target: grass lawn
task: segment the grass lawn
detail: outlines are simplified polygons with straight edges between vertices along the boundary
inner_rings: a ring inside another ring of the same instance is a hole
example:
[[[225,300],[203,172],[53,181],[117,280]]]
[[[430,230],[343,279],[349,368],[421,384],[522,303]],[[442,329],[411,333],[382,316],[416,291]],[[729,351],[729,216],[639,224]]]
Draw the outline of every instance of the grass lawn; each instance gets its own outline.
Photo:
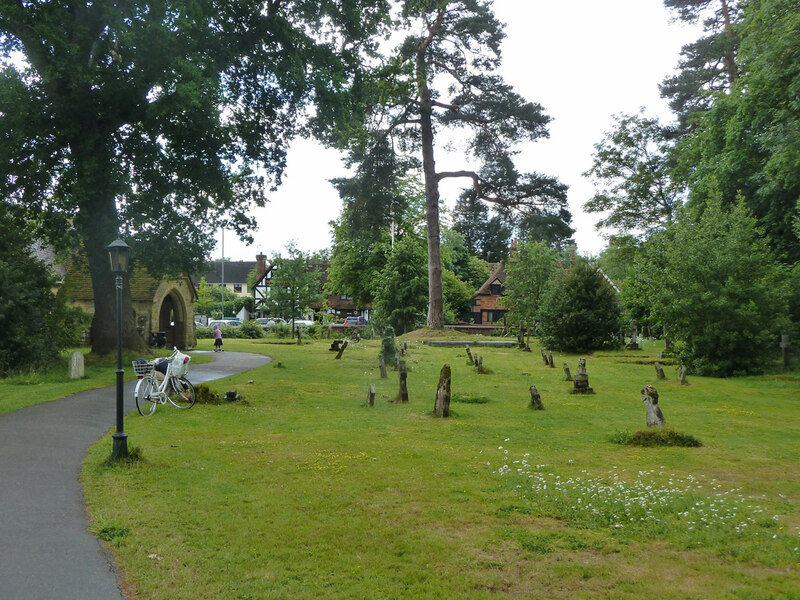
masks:
[[[266,353],[281,362],[211,384],[220,393],[235,387],[246,399],[242,404],[196,405],[191,411],[161,410],[146,419],[134,413],[125,421],[130,445],[142,447],[142,460],[110,466],[106,462],[110,441],[104,438],[91,449],[82,474],[95,533],[106,540],[123,573],[123,586],[131,598],[165,599],[520,598],[799,599],[800,588],[800,373],[731,379],[689,378],[689,386],[677,384],[674,366],[666,366],[668,380],[657,381],[652,362],[659,349],[597,353],[586,360],[593,396],[572,396],[561,366],[566,361],[574,372],[578,356],[555,354],[557,369],[544,367],[540,354],[500,348],[477,348],[491,373],[479,376],[467,363],[464,348],[431,348],[409,339],[409,404],[391,404],[398,391],[397,372],[382,381],[377,364],[378,340],[351,345],[337,362],[324,341],[301,346],[229,339],[225,349]],[[614,443],[610,438],[646,425],[640,390],[646,383],[656,386],[668,425],[701,440],[702,448],[643,448]],[[449,420],[432,417],[437,377],[443,363],[452,365],[454,402]],[[541,392],[545,411],[529,410],[531,383]],[[377,386],[375,407],[363,407],[370,382]]]
[[[84,378],[73,380],[69,378],[68,356],[70,351],[63,352],[59,360],[48,369],[31,371],[0,379],[0,414],[11,412],[25,407],[56,400],[69,395],[92,389],[115,385],[117,360],[115,353],[100,357],[90,355],[90,348],[80,348],[85,357]],[[126,353],[122,356],[126,381],[135,378],[130,362],[140,356]],[[213,359],[199,354],[192,359],[194,364],[208,362]],[[172,352],[161,349],[146,357],[151,359],[155,356],[167,356]]]

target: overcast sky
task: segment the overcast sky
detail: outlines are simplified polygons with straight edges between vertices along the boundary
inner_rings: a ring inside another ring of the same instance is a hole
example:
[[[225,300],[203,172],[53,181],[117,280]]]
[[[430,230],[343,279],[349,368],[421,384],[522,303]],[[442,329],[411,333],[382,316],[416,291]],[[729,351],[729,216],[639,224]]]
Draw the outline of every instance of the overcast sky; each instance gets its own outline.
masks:
[[[594,226],[600,216],[583,212],[582,205],[594,194],[591,182],[580,175],[590,167],[593,147],[612,126],[612,115],[622,112],[633,113],[645,106],[648,115],[671,118],[665,102],[659,97],[658,83],[675,69],[681,46],[699,37],[699,29],[672,22],[661,0],[577,0],[558,2],[547,0],[494,0],[495,15],[507,25],[503,54],[504,64],[502,72],[508,82],[527,100],[540,103],[552,119],[549,138],[524,146],[516,161],[521,171],[535,171],[555,176],[569,186],[569,201],[579,254],[596,254],[606,243]],[[258,251],[271,255],[282,250],[293,239],[301,250],[314,251],[331,246],[330,221],[338,216],[341,202],[328,180],[347,174],[338,152],[325,149],[309,140],[296,140],[291,147],[283,185],[270,195],[271,203],[254,213],[259,223],[254,244],[247,246],[229,232],[224,237],[224,255],[233,260],[253,260]],[[444,170],[463,168],[463,157],[437,151],[437,168]],[[460,185],[450,181],[441,190],[442,200],[451,207],[460,192]],[[220,234],[212,259],[221,257]]]

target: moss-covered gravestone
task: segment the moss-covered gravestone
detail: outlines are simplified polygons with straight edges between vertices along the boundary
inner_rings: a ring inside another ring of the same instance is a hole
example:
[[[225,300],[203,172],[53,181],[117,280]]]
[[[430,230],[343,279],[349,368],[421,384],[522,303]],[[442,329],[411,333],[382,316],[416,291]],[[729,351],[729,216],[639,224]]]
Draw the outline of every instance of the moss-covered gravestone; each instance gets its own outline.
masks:
[[[451,369],[449,364],[444,364],[441,370],[439,381],[437,388],[434,410],[435,414],[440,417],[449,417],[449,409],[451,397]]]

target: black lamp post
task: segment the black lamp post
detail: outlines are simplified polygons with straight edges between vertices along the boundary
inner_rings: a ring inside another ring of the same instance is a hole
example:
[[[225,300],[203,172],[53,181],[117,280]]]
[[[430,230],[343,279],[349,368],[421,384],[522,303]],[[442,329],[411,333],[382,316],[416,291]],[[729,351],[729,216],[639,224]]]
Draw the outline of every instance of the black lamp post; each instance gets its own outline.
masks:
[[[127,438],[123,428],[123,415],[124,411],[123,388],[122,350],[122,305],[123,273],[127,271],[130,247],[122,239],[117,239],[106,246],[109,253],[111,271],[116,277],[116,313],[117,335],[117,360],[116,383],[116,431],[113,435],[113,441],[112,458],[117,459],[128,457]]]

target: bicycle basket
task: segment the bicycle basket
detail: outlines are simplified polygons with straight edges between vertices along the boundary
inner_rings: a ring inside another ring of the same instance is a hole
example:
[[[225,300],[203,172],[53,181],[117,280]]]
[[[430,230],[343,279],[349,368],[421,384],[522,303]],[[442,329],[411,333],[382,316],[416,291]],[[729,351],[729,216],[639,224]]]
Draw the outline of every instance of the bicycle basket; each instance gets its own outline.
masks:
[[[153,371],[154,367],[152,363],[145,359],[141,358],[132,362],[135,373],[138,377],[142,377]]]

